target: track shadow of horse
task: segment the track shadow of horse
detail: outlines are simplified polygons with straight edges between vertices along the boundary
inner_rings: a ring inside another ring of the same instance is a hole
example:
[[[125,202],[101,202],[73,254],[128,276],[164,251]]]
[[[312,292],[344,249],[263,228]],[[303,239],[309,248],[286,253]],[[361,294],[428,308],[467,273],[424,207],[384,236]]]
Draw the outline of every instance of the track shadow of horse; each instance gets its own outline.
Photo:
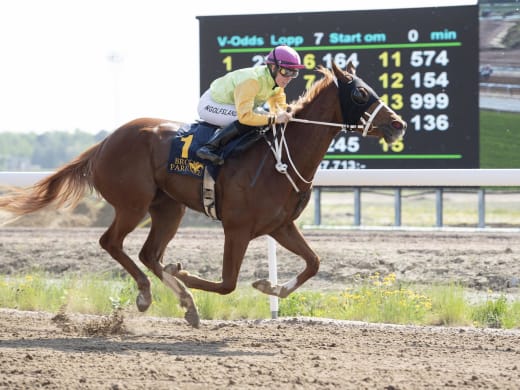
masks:
[[[129,352],[151,352],[177,356],[273,356],[277,353],[258,350],[253,351],[249,350],[229,350],[229,343],[226,338],[216,341],[180,341],[170,342],[167,338],[161,337],[156,341],[139,341],[139,339],[153,337],[144,335],[132,337],[126,336],[124,340],[112,340],[105,338],[95,338],[75,337],[67,338],[63,337],[8,340],[2,340],[2,348],[6,349],[9,348],[20,350],[29,349],[45,349],[69,353],[74,353],[83,354],[86,352],[93,353],[128,354]]]

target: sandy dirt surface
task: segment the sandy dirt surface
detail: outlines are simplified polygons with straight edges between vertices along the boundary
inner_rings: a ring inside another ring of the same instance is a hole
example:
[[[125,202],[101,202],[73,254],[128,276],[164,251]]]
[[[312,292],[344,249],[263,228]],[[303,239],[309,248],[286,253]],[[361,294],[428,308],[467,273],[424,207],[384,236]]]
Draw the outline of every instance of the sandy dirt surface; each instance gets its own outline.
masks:
[[[477,330],[466,328],[442,328],[395,326],[295,318],[289,319],[227,322],[203,321],[199,329],[193,330],[179,320],[144,317],[127,320],[127,332],[101,337],[85,336],[80,331],[62,331],[49,314],[0,310],[0,388],[121,389],[396,389],[445,388],[468,389],[514,389],[520,386],[518,331]],[[76,323],[95,321],[92,317],[72,316],[69,321]]]
[[[153,318],[133,311],[125,314],[122,323],[105,317],[66,314],[62,318],[54,313],[23,312],[3,309],[0,313],[0,388],[21,388],[194,389],[255,388],[310,389],[378,389],[459,388],[513,389],[520,387],[520,332],[487,329],[397,326],[300,318],[265,319],[256,321],[202,321],[199,329],[190,328],[184,320]],[[395,272],[400,281],[441,282],[458,281],[481,291],[489,289],[516,293],[520,269],[520,233],[363,231],[313,231],[303,232],[322,260],[320,272],[304,287],[310,289],[343,289],[351,283],[356,274],[367,275],[377,271],[384,274]],[[120,272],[120,266],[99,248],[97,241],[104,229],[94,228],[58,229],[2,228],[0,236],[0,270],[3,274],[32,272],[37,268],[59,275],[66,272]],[[188,271],[210,278],[218,278],[220,274],[223,236],[220,228],[184,228],[170,244],[166,254],[166,262],[181,262]],[[266,238],[259,238],[251,242],[239,280],[245,284],[268,275]],[[279,281],[285,281],[302,268],[303,262],[278,247]],[[146,229],[140,229],[130,235],[126,243],[129,254],[135,258],[146,237]],[[90,332],[94,329],[114,332]]]
[[[350,285],[356,276],[367,276],[377,272],[383,275],[395,273],[398,280],[405,282],[447,283],[458,282],[476,290],[515,291],[520,282],[520,233],[485,232],[397,231],[323,230],[304,230],[304,236],[321,259],[319,273],[302,287],[310,289],[332,289],[341,290]],[[99,247],[98,240],[105,228],[46,229],[30,228],[2,228],[0,236],[0,273],[5,274],[28,273],[39,270],[58,275],[62,273],[123,272],[121,266]],[[185,270],[210,279],[219,279],[221,274],[224,237],[222,230],[217,222],[214,228],[182,228],[168,246],[164,260],[165,264],[180,262]],[[264,236],[251,241],[242,266],[239,282],[248,284],[260,278],[268,278],[267,240]],[[304,266],[303,260],[279,246],[277,250],[279,282],[284,282],[295,276]],[[143,228],[135,231],[128,236],[125,242],[126,251],[139,265],[138,253],[146,238],[148,230]]]

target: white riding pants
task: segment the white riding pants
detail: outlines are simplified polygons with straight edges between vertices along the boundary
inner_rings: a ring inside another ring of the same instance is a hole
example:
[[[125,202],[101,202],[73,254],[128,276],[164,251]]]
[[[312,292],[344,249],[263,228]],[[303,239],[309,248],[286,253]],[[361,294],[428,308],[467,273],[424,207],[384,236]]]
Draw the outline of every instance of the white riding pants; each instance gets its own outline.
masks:
[[[237,120],[237,114],[235,106],[231,104],[224,104],[218,103],[213,100],[209,88],[200,98],[198,106],[198,115],[202,120],[221,127],[224,127]]]

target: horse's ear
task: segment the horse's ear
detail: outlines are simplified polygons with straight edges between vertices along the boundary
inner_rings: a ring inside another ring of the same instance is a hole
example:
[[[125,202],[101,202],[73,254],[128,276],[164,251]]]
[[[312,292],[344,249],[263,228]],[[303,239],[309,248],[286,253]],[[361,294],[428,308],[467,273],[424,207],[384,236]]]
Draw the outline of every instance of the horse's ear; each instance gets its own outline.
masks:
[[[340,78],[345,76],[342,71],[336,64],[335,62],[332,62],[332,69],[334,74],[337,79],[341,79]]]
[[[357,74],[356,73],[356,68],[353,63],[352,61],[349,61],[347,65],[347,72],[348,72],[353,75]]]

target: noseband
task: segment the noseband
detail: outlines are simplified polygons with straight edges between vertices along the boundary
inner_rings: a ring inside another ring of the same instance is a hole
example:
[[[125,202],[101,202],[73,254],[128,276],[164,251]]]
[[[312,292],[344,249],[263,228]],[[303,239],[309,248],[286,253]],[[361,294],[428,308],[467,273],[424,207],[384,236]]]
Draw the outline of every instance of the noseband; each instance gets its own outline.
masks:
[[[362,134],[363,137],[366,137],[370,128],[372,127],[372,123],[374,119],[377,114],[384,106],[383,102],[379,99],[378,104],[378,105],[369,116],[367,120],[365,120],[364,116],[359,119],[363,122],[364,126]],[[365,112],[364,114],[369,114]]]

